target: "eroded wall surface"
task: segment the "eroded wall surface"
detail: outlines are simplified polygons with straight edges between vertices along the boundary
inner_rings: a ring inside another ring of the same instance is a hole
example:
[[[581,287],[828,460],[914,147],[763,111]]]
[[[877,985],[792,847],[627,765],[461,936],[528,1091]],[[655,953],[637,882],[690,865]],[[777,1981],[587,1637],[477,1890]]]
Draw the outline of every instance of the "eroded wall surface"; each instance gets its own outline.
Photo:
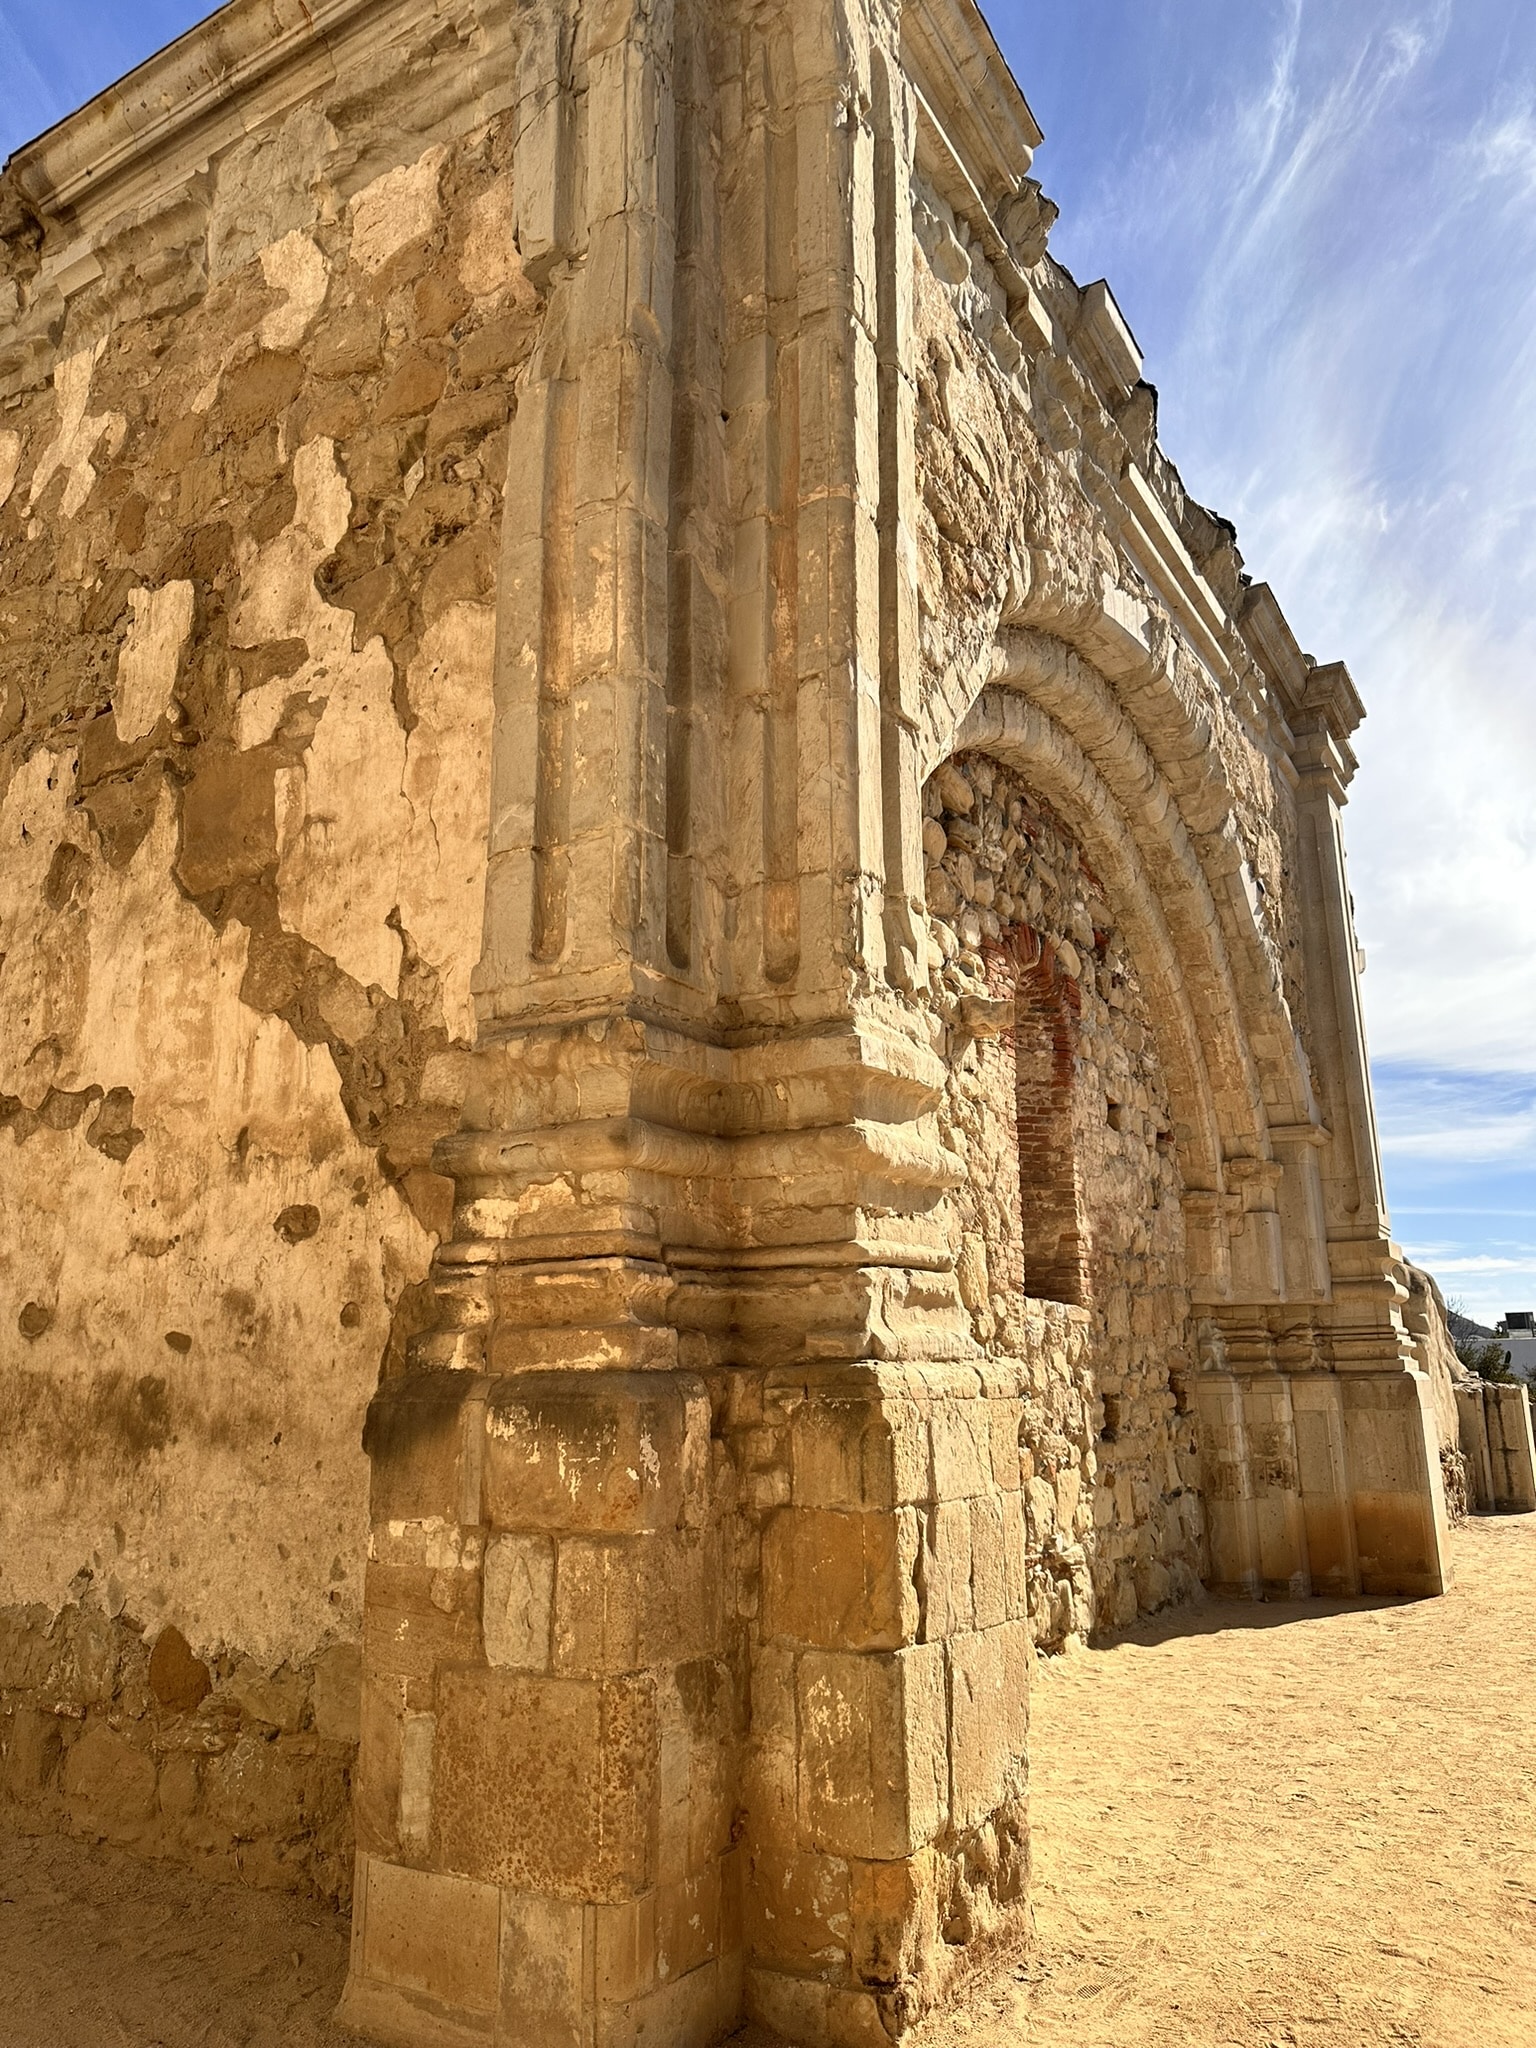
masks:
[[[1136,967],[1093,870],[1066,825],[1007,771],[981,756],[958,755],[937,771],[924,796],[928,899],[942,961],[935,992],[956,1018],[942,1129],[967,1168],[954,1200],[960,1284],[976,1341],[988,1357],[1026,1362],[1028,1394],[1020,1437],[1032,1632],[1042,1648],[1126,1622],[1197,1590],[1202,1568],[1198,1441],[1188,1405],[1188,1379],[1196,1366],[1171,1109]],[[1053,1252],[1064,1226],[1073,1236],[1067,1261]]]
[[[13,193],[0,274],[0,1257],[0,1474],[6,1781],[11,1796],[148,1847],[184,1848],[250,1876],[345,1891],[367,1490],[362,1418],[382,1365],[409,1337],[433,1246],[448,1228],[452,1185],[430,1170],[432,1141],[458,1119],[487,856],[495,556],[514,381],[538,337],[541,304],[513,245],[505,43],[469,8],[434,42],[386,27],[299,104],[262,109],[196,161],[171,163],[92,237],[90,261],[60,273]],[[148,1653],[169,1629],[201,1676]]]
[[[896,2039],[1028,1919],[1028,1686],[1035,1656],[1221,1584],[1431,1591],[1442,1585],[1434,1375],[1381,1202],[1340,823],[1361,707],[1342,665],[1318,668],[1156,446],[1156,396],[1105,284],[1080,287],[1047,253],[1053,209],[1026,174],[1039,131],[970,0],[531,0],[320,0],[294,13],[240,1],[16,160],[3,187],[0,367],[0,1159],[5,1583],[6,1785],[28,1812],[251,1878],[345,1892],[350,1793],[359,1873],[348,2016],[401,2042],[714,2042],[750,2015],[811,2048]]]

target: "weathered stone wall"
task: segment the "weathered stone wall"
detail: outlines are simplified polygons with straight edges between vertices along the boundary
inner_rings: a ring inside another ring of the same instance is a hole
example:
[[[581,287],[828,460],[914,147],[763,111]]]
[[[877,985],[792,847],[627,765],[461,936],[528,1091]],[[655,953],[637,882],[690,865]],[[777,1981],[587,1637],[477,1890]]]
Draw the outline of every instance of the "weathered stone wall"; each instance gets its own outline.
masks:
[[[269,1670],[261,1660],[224,1651],[197,1659],[175,1625],[159,1628],[152,1645],[141,1624],[82,1600],[59,1609],[10,1606],[0,1618],[0,1705],[6,1821],[22,1828],[58,1829],[146,1854],[186,1861],[211,1878],[310,1891],[341,1903],[352,1890],[351,1784],[358,1740],[359,1650],[338,1642],[305,1661]]]
[[[1031,1620],[1037,1642],[1049,1648],[1193,1593],[1202,1567],[1197,1441],[1185,1385],[1195,1367],[1172,1117],[1140,978],[1097,878],[1064,823],[1009,772],[981,756],[960,755],[930,779],[924,803],[928,901],[943,962],[936,993],[950,1015],[953,1057],[941,1128],[967,1168],[954,1200],[960,1282],[977,1341],[991,1356],[1024,1362],[1029,1394],[1022,1427]],[[1053,1306],[1032,1261],[1031,1211],[1056,1180],[1074,1208],[1077,1284],[1054,1287],[1072,1306]],[[1025,1041],[1031,988],[1054,1010],[1058,1088]],[[1060,1126],[1049,1151],[1038,1134],[1042,1119]]]
[[[920,176],[914,190],[914,323],[917,345],[918,556],[926,703],[937,728],[946,706],[962,713],[992,677],[1000,629],[1023,623],[1058,631],[1108,587],[1147,607],[1142,655],[1166,661],[1166,681],[1181,711],[1197,725],[1206,803],[1189,822],[1228,842],[1221,866],[1238,876],[1259,921],[1262,938],[1300,1023],[1307,1015],[1298,951],[1293,781],[1281,768],[1256,662],[1237,652],[1238,689],[1222,688],[1167,608],[1167,599],[1130,542],[1123,477],[1130,462],[1147,468],[1161,510],[1220,599],[1239,611],[1245,587],[1233,529],[1191,500],[1155,439],[1156,393],[1138,380],[1113,409],[1082,361],[1047,343],[1050,322],[1069,332],[1081,324],[1084,294],[1045,251],[1045,231],[1056,212],[1047,200],[1027,203],[1036,219],[1021,231],[1033,286],[1041,295],[1030,318],[1009,320],[1009,295],[977,232]],[[1158,756],[1156,721],[1146,729]]]
[[[1342,666],[1318,669],[1155,446],[1155,395],[1106,286],[1079,287],[1045,250],[1052,209],[1026,174],[1039,131],[971,0],[461,0],[239,0],[14,162],[0,191],[0,777],[0,1155],[4,1518],[9,1786],[30,1815],[339,1894],[350,1771],[358,1857],[349,2019],[403,2043],[711,2043],[754,2015],[811,2048],[893,2039],[1027,1917],[1027,1687],[1034,1654],[1220,1584],[1431,1591],[1443,1584],[1433,1422],[1380,1192],[1339,821],[1361,707]]]
[[[542,305],[516,254],[506,105],[514,56],[496,10],[466,9],[435,41],[397,30],[349,52],[312,96],[240,126],[95,232],[91,260],[71,271],[41,256],[24,195],[10,189],[0,285],[0,1211],[0,1396],[10,1420],[0,1458],[2,1600],[19,1668],[4,1668],[10,1793],[95,1826],[110,1740],[141,1758],[117,1774],[135,1838],[221,1856],[339,1890],[346,1801],[345,1716],[312,1734],[304,1673],[359,1635],[367,1475],[361,1420],[382,1365],[410,1336],[432,1247],[448,1228],[452,1185],[430,1170],[431,1144],[459,1119],[487,861],[493,597],[508,418]],[[217,1682],[196,1715],[144,1685],[144,1652],[174,1625]],[[285,1703],[272,1731],[235,1672],[267,1673]],[[326,1846],[288,1858],[312,1810]],[[60,1715],[65,1750],[26,1718]],[[292,1773],[325,1779],[313,1799]]]

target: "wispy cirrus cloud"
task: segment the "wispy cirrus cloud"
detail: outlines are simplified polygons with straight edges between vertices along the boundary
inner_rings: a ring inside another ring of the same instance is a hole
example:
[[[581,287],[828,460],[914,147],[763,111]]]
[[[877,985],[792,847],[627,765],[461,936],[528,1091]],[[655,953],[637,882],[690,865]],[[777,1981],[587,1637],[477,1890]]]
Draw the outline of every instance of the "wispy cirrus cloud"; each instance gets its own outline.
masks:
[[[1234,519],[1250,571],[1273,584],[1307,647],[1348,661],[1370,708],[1349,822],[1358,917],[1372,963],[1365,994],[1374,1048],[1387,1057],[1536,1068],[1536,768],[1536,611],[1530,603],[1536,566],[1536,280],[1536,23],[1499,0],[1473,11],[1436,1],[1368,0],[1347,9],[1262,0],[1236,25],[1187,0],[1160,0],[1149,10],[1167,50],[1150,40],[1138,53],[1168,67],[1203,63],[1213,34],[1228,56],[1194,115],[1171,128],[1160,119],[1161,80],[1148,76],[1128,151],[1097,166],[1081,212],[1069,205],[1057,242],[1085,273],[1108,272],[1138,332],[1162,395],[1163,439],[1195,493]],[[1094,20],[1124,22],[1127,9],[1099,0]]]
[[[1475,1313],[1498,1314],[1504,1287],[1536,1296],[1536,1255],[1517,1216],[1536,1208],[1536,493],[1536,15],[1525,0],[1351,0],[1247,0],[1080,0],[1056,17],[1016,0],[993,0],[991,11],[1048,135],[1037,169],[1064,209],[1053,245],[1082,277],[1108,275],[1146,352],[1146,374],[1160,386],[1162,438],[1194,494],[1235,520],[1250,573],[1272,583],[1306,648],[1348,662],[1369,708],[1347,824],[1389,1184],[1410,1248],[1461,1276]]]

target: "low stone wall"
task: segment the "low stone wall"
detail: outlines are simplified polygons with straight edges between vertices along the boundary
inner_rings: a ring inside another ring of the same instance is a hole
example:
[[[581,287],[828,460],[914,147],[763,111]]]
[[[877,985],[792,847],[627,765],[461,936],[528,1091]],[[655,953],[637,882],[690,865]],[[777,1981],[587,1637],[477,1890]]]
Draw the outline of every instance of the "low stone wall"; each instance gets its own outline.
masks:
[[[210,1877],[303,1892],[343,1905],[350,1900],[353,1864],[351,1786],[358,1737],[359,1649],[335,1644],[302,1666],[280,1665],[274,1672],[232,1652],[200,1661],[174,1626],[151,1636],[83,1600],[52,1613],[39,1606],[0,1609],[0,1819],[22,1831],[54,1830],[192,1864]]]
[[[1536,1512],[1536,1452],[1529,1395],[1524,1384],[1475,1381],[1456,1390],[1469,1507],[1486,1512]]]

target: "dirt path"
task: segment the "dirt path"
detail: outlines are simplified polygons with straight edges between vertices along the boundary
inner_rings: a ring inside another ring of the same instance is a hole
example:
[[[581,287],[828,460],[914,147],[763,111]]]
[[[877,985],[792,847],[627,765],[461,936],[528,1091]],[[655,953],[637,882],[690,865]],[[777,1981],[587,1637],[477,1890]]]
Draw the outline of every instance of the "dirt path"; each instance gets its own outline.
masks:
[[[1211,1607],[1040,1669],[1032,1734],[1038,1948],[977,1993],[965,2010],[922,2029],[913,2048],[1521,2048],[1536,2048],[1536,1518],[1474,1522],[1456,1536],[1457,1590],[1445,1601],[1403,1605]],[[345,1970],[345,1923],[282,1897],[213,1886],[106,1850],[0,1836],[0,2048],[350,2048],[354,2040],[328,2025]]]
[[[921,2030],[921,2048],[1332,2048],[1536,2048],[1536,1517],[1472,1521],[1455,1538],[1456,1589],[1446,1600],[1399,1605],[1212,1607],[1040,1669],[1031,1735],[1037,1948],[1017,1976],[1008,1971],[961,2014]]]
[[[348,1926],[332,1911],[300,1904],[288,1896],[207,1883],[174,1867],[148,1864],[108,1847],[89,1849],[71,1841],[0,1834],[0,2048],[358,2048],[357,2038],[329,2025],[345,1976]]]

